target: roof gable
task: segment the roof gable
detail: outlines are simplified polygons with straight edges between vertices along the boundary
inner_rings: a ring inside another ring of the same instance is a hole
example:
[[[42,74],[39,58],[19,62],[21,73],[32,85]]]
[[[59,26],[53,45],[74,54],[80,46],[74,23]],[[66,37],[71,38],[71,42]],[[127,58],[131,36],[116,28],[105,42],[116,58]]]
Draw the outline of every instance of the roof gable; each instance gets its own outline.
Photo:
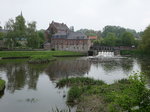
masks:
[[[63,30],[64,31],[69,30],[69,29],[66,24],[62,23],[60,23],[52,21],[51,25],[52,24],[57,30]]]

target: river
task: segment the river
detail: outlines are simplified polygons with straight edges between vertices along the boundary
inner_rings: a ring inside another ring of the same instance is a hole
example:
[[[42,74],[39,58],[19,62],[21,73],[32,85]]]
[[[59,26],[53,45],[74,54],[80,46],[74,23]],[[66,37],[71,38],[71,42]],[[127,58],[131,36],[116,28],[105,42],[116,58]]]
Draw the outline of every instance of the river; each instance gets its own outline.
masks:
[[[50,112],[57,107],[57,108],[62,109],[67,109],[68,107],[66,103],[67,93],[68,89],[67,87],[60,89],[56,87],[56,82],[61,79],[67,77],[91,77],[97,79],[103,80],[107,83],[110,84],[119,79],[126,78],[135,71],[136,72],[146,72],[148,85],[150,81],[150,75],[148,75],[150,72],[150,58],[138,58],[130,57],[112,58],[108,58],[103,60],[95,58],[85,57],[81,58],[61,58],[56,61],[52,62],[48,64],[38,64],[36,65],[27,63],[26,60],[0,60],[0,77],[6,81],[6,87],[4,93],[0,93],[0,112]],[[76,107],[73,107],[71,111],[75,111]]]

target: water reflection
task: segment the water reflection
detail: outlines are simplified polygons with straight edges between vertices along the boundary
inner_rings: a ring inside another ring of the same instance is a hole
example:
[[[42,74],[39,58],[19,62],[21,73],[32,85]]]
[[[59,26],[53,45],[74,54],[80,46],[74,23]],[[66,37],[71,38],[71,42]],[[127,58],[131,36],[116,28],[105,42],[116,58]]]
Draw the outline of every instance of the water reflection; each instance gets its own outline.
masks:
[[[0,91],[0,100],[3,96],[4,94],[4,91]]]
[[[17,62],[12,61],[12,62],[7,61],[1,62],[1,64],[0,69],[6,72],[6,76],[8,81],[7,80],[7,84],[6,89],[13,93],[16,91],[14,90],[21,90],[26,84],[30,90],[31,89],[36,90],[37,81],[39,77],[39,74],[45,69],[46,65],[36,66],[28,64],[27,63],[23,61],[23,62],[18,60]]]
[[[103,72],[105,72],[106,76],[107,74],[112,75],[109,73],[116,71],[117,75],[119,70],[123,72],[119,72],[120,74],[124,72],[126,74],[127,74],[133,70],[133,66],[135,65],[134,59],[130,58],[125,58],[122,59],[113,59],[102,62],[93,62],[86,60],[78,59],[66,60],[68,59],[63,60],[59,60],[48,64],[44,64],[36,65],[26,63],[26,61],[19,61],[21,60],[15,61],[5,61],[0,63],[0,70],[4,72],[5,71],[8,82],[7,83],[6,89],[13,93],[16,91],[14,90],[20,90],[26,86],[28,87],[28,89],[36,90],[37,88],[37,84],[39,77],[40,74],[44,73],[48,76],[51,81],[54,81],[65,77],[74,76],[84,76],[89,74],[90,77],[97,78],[96,74],[100,74]],[[94,74],[89,72],[93,70],[94,70]],[[93,69],[93,67],[98,69],[97,70]],[[142,65],[143,65],[142,61],[141,64]],[[101,77],[103,75],[102,73]]]
[[[150,60],[149,62],[150,58],[150,57],[143,57],[141,58],[137,58],[137,61],[141,68],[141,72],[143,72],[146,77],[149,88],[150,86]]]
[[[1,71],[5,71],[7,79],[8,80],[7,83],[6,89],[13,93],[16,91],[14,90],[20,90],[26,86],[27,85],[29,90],[30,89],[36,90],[37,88],[37,84],[39,77],[40,74],[45,73],[49,76],[50,80],[57,80],[65,77],[72,76],[83,76],[84,74],[89,72],[90,68],[90,63],[85,60],[60,60],[47,64],[43,64],[37,65],[29,64],[25,62],[11,62],[7,61],[3,63],[1,61],[0,69]]]
[[[90,61],[94,67],[95,66],[97,68],[103,67],[101,68],[105,69],[103,70],[107,72],[112,72],[113,71],[122,69],[124,73],[128,73],[132,71],[133,69],[134,63],[134,59],[130,58],[121,58],[123,59],[111,58],[113,59],[109,59],[106,61],[107,60],[103,61],[99,61],[101,62],[95,61],[97,62],[93,61]]]
[[[61,61],[62,60],[51,63],[46,69],[46,72],[50,78],[50,80],[55,80],[63,78],[70,76],[83,76],[84,74],[89,72],[91,64],[88,61],[84,60],[65,60]]]
[[[35,65],[26,63],[26,60],[0,60],[0,77],[1,77],[6,80],[6,86],[5,93],[0,93],[0,105],[1,111],[6,112],[10,112],[8,111],[15,112],[23,112],[32,111],[41,112],[43,109],[47,112],[51,110],[50,106],[51,107],[55,108],[57,106],[64,109],[67,107],[65,103],[68,88],[64,88],[60,89],[56,88],[55,89],[56,85],[55,81],[65,77],[78,76],[83,76],[92,77],[96,79],[104,80],[107,83],[113,83],[115,79],[116,80],[117,80],[128,77],[128,73],[129,74],[133,71],[137,71],[147,72],[147,78],[150,85],[150,63],[149,58],[135,59],[137,58],[116,58],[110,59],[103,61],[90,61],[86,58],[70,59],[69,61],[67,57],[66,59],[60,60],[47,64],[41,64]],[[11,108],[7,108],[7,106],[9,107]]]

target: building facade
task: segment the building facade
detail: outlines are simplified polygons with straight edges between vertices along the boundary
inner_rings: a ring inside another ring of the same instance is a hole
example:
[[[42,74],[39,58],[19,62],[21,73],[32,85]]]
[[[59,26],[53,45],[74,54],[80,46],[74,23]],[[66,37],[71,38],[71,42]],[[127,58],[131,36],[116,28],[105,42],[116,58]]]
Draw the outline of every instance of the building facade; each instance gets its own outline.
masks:
[[[50,49],[59,50],[72,51],[87,52],[89,49],[91,45],[91,41],[90,40],[86,35],[81,32],[74,32],[73,30],[69,29],[67,25],[63,23],[59,23],[52,21],[52,23],[51,23],[46,31],[46,35],[47,39],[46,37],[47,40],[50,44]]]

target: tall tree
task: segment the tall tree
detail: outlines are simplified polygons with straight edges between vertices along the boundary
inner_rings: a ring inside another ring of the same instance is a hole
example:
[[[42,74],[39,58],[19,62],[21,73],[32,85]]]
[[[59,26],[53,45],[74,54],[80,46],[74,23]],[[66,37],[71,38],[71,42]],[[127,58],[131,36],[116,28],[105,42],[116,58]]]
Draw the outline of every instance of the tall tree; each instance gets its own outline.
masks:
[[[25,20],[22,14],[22,12],[20,15],[15,18],[14,29],[14,30],[16,37],[17,40],[25,39],[26,37],[26,29]]]
[[[148,26],[145,30],[142,37],[142,41],[141,46],[142,50],[146,53],[149,53],[150,55],[150,26]]]
[[[28,47],[35,48],[39,48],[40,46],[40,41],[39,36],[36,30],[36,22],[34,21],[29,23],[28,22],[27,29],[27,37],[28,35],[27,41]]]
[[[135,38],[132,33],[128,32],[126,32],[122,35],[121,39],[122,41],[122,45],[126,46],[130,46],[134,45],[135,39]]]
[[[105,39],[104,37],[104,44],[108,46],[115,46],[116,44],[116,37],[114,33],[111,33],[109,32],[106,37]]]
[[[5,41],[6,39],[5,43],[8,48],[12,48],[13,49],[16,43],[15,35],[14,28],[14,20],[13,19],[9,19],[8,23],[7,21],[5,25],[5,30],[7,30],[6,38]]]
[[[105,26],[103,29],[102,36],[104,39],[106,37],[108,33],[114,33],[115,34],[117,38],[121,38],[121,37],[126,30],[126,29],[119,26],[113,26],[107,25],[109,26]]]
[[[3,32],[0,32],[0,40],[3,40],[5,35]]]
[[[40,47],[42,47],[43,44],[45,40],[45,30],[41,30],[37,31],[39,38]]]

